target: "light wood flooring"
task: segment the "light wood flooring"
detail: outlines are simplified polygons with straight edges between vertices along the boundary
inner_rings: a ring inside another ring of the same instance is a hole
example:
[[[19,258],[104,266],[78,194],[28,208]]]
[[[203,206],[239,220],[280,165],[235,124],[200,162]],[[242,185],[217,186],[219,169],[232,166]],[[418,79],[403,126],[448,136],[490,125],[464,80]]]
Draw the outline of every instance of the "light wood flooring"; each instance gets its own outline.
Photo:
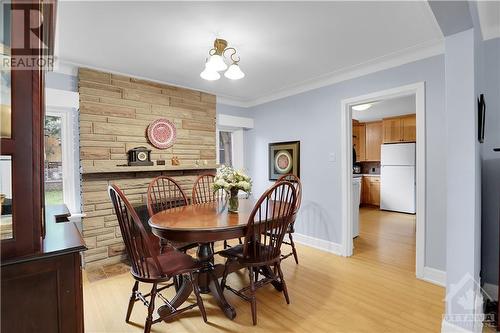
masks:
[[[384,211],[379,210],[378,207],[360,207],[360,236],[354,239],[354,257],[372,262],[380,263],[385,265],[389,265],[414,274],[415,270],[415,253],[416,239],[415,237],[416,215]]]
[[[363,209],[361,213],[362,220],[359,237],[355,240],[355,255],[349,259],[304,246],[298,246],[300,264],[296,265],[291,257],[282,264],[292,303],[287,305],[283,296],[270,286],[259,291],[257,295],[258,325],[252,327],[250,305],[226,291],[227,300],[236,308],[237,316],[233,322],[227,319],[215,304],[209,294],[203,296],[209,322],[205,325],[196,308],[188,312],[178,320],[170,324],[160,323],[153,325],[152,332],[308,332],[439,332],[443,310],[444,288],[416,279],[414,273],[414,217],[409,215],[386,213],[373,209]],[[84,272],[85,332],[142,332],[147,309],[139,302],[135,304],[131,319],[135,324],[126,324],[124,320],[133,280],[128,272],[90,282]],[[232,274],[229,283],[237,286],[242,279],[246,284],[246,274]],[[167,292],[167,296],[172,296],[172,292]],[[141,288],[146,291],[147,286]]]

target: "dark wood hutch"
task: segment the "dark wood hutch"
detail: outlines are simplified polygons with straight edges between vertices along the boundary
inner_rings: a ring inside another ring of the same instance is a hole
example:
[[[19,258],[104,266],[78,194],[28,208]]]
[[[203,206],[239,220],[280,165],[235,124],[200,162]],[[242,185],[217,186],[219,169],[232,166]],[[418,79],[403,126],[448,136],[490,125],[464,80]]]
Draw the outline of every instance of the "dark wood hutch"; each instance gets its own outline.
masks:
[[[10,69],[1,66],[2,78],[0,153],[1,157],[1,218],[0,222],[1,248],[1,331],[21,333],[44,332],[52,333],[83,332],[83,306],[81,260],[80,252],[86,249],[77,227],[70,221],[57,222],[67,213],[64,206],[44,208],[44,75],[53,54],[56,6],[56,1],[22,0],[13,0],[1,3],[2,29],[4,33],[0,42],[2,61],[9,61]],[[21,60],[32,61],[30,65],[13,64]]]

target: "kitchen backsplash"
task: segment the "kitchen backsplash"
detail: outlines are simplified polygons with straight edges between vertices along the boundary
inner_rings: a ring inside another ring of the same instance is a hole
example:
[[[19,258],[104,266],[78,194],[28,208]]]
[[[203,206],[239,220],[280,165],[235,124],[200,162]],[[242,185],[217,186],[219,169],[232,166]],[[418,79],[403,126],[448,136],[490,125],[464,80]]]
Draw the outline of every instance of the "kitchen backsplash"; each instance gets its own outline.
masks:
[[[358,162],[358,163],[361,167],[361,173],[364,174],[380,174],[380,162]]]

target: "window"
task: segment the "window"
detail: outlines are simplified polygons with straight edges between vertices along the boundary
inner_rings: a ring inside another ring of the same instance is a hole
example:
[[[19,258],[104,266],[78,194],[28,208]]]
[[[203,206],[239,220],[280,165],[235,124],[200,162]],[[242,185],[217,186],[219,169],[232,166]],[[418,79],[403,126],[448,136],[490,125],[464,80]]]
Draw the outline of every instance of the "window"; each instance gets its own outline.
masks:
[[[45,119],[44,141],[45,145],[44,158],[45,164],[44,169],[45,205],[66,204],[72,213],[76,213],[80,212],[80,207],[77,207],[77,198],[79,195],[75,185],[77,182],[75,173],[78,169],[77,162],[75,155],[72,115],[72,109],[64,109],[48,108]]]
[[[227,166],[233,166],[233,155],[232,132],[228,131],[219,131],[219,144],[218,151],[219,161],[218,159],[219,164],[223,164]]]
[[[45,120],[45,173],[44,177],[45,187],[45,204],[48,205],[64,203],[63,194],[62,146],[61,137],[61,116],[46,115]]]

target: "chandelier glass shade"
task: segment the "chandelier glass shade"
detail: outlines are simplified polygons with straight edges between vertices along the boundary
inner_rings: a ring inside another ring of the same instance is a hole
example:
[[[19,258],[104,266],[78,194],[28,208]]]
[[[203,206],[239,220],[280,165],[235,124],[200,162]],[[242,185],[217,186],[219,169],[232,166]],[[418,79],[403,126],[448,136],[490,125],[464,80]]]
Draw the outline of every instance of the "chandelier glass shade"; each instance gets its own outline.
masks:
[[[227,47],[227,41],[222,39],[216,39],[214,42],[214,46],[209,52],[209,57],[205,64],[205,69],[200,73],[200,77],[206,80],[212,81],[220,79],[221,75],[217,72],[225,71],[224,76],[229,79],[236,80],[243,78],[245,75],[241,70],[238,64],[240,60],[239,56],[236,56],[237,50],[231,47]],[[231,61],[229,68],[224,59],[227,59]],[[229,56],[225,55],[230,52]]]

